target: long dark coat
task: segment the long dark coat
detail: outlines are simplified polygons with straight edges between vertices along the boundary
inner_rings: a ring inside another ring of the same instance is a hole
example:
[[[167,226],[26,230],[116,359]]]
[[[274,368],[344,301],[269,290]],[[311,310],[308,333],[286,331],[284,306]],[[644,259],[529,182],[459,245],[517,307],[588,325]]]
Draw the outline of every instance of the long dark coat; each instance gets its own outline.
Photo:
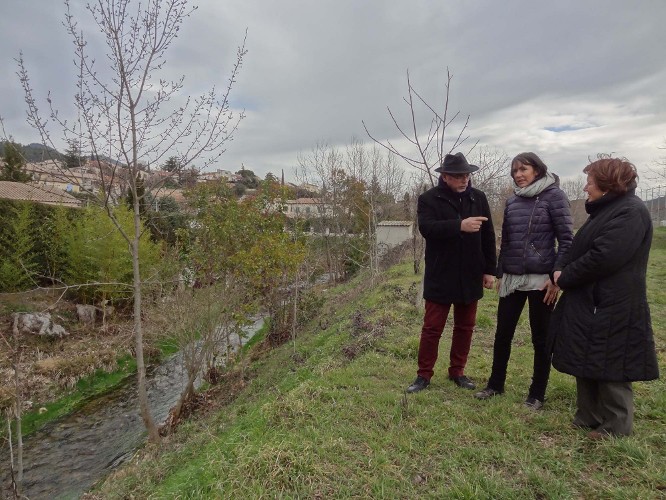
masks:
[[[575,236],[558,282],[564,292],[553,313],[550,333],[553,346],[553,366],[558,370],[578,377],[607,382],[626,382],[657,379],[659,374],[646,291],[646,272],[653,231],[650,216],[644,204],[633,192],[623,195],[608,194],[586,205],[590,217]]]
[[[418,222],[420,232],[426,240],[425,259],[424,298],[429,301],[442,304],[463,303],[467,304],[480,299],[483,295],[483,274],[496,275],[496,259],[495,236],[488,202],[484,192],[469,186],[465,194],[454,193],[441,179],[439,185],[422,194],[418,200]],[[472,216],[483,216],[489,219],[481,225],[481,231],[474,233],[461,232],[461,220]]]

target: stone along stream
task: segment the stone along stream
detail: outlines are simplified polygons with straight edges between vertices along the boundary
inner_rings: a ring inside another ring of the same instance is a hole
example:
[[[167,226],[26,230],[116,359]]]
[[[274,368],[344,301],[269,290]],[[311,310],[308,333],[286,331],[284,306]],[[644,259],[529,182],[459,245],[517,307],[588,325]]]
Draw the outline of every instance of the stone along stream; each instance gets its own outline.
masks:
[[[88,403],[74,413],[52,422],[24,439],[23,460],[24,465],[23,494],[32,499],[49,498],[77,498],[116,467],[129,459],[144,442],[146,435],[144,425],[139,413],[135,377],[131,377],[123,386]],[[176,354],[148,374],[148,395],[151,411],[155,420],[161,423],[166,417],[169,410],[176,402],[186,383],[186,375],[182,366],[182,355]],[[11,494],[10,488],[9,451],[5,448],[1,454],[0,478],[4,496]],[[246,340],[252,337],[263,324],[263,319],[258,319],[246,329]]]

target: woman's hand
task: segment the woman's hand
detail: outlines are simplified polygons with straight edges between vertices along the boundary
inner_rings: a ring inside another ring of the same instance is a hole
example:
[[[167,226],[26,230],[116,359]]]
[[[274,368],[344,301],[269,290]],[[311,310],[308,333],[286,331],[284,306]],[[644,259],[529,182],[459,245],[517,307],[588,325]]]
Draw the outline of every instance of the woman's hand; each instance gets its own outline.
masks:
[[[550,305],[556,302],[560,288],[549,279],[544,283],[541,289],[546,291],[543,301],[545,304]]]
[[[487,289],[492,289],[495,279],[496,278],[492,275],[484,274],[483,277],[483,287]]]
[[[554,271],[553,276],[554,284],[556,285],[558,284],[558,280],[560,276],[562,273],[562,271]]]

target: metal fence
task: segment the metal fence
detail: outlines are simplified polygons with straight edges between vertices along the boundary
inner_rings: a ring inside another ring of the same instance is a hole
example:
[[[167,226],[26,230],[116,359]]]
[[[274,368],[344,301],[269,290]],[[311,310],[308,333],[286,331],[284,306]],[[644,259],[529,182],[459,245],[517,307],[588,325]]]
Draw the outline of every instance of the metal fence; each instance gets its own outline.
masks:
[[[658,187],[645,188],[636,190],[636,194],[644,201],[650,213],[655,226],[659,226],[666,227],[666,186],[656,186]]]

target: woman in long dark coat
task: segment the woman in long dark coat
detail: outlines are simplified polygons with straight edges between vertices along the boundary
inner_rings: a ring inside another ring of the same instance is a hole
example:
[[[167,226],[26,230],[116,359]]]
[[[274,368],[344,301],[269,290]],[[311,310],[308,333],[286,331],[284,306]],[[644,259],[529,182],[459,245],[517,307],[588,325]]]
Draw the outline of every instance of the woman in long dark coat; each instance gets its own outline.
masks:
[[[575,236],[561,272],[554,273],[554,281],[564,292],[554,311],[551,326],[553,345],[553,366],[559,371],[575,376],[577,384],[577,409],[573,426],[592,430],[587,436],[596,440],[611,435],[630,435],[633,423],[633,401],[632,382],[657,379],[659,374],[646,290],[646,272],[653,231],[651,218],[644,203],[634,194],[637,176],[635,167],[626,160],[602,156],[583,170],[587,175],[586,191],[588,196],[585,206],[590,217]]]

